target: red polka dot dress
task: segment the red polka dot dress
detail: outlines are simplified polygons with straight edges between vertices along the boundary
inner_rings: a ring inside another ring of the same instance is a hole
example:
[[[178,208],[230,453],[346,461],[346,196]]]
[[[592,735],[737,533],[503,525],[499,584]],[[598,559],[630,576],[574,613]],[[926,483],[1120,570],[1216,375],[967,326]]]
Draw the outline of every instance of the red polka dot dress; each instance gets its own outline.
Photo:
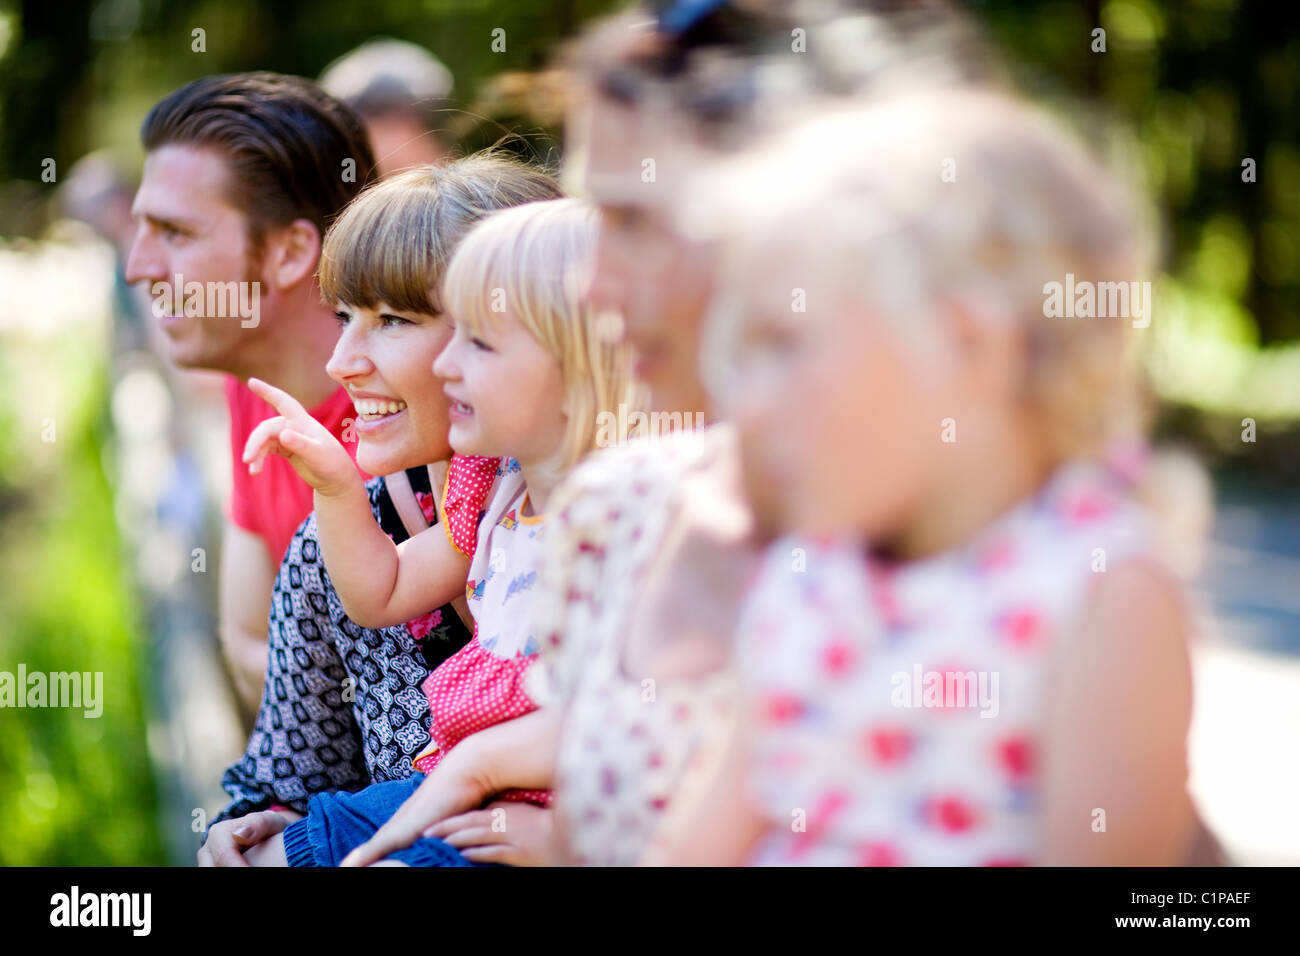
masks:
[[[444,494],[445,529],[453,545],[471,560],[466,595],[475,623],[473,639],[431,673],[422,686],[430,706],[430,748],[413,762],[417,771],[428,774],[456,744],[469,735],[536,710],[536,705],[524,688],[524,679],[537,654],[530,609],[542,547],[544,524],[542,517],[527,515],[527,494],[517,461],[457,456],[449,469]],[[550,791],[507,790],[493,798],[549,805]]]
[[[1066,640],[1088,640],[1075,626],[1092,584],[1120,559],[1144,552],[1149,538],[1145,517],[1102,470],[1076,464],[1060,471],[1042,492],[1000,519],[960,549],[905,565],[882,565],[859,548],[784,538],[771,546],[743,613],[737,647],[748,695],[759,713],[751,786],[772,827],[752,862],[779,865],[1014,865],[1039,861],[1039,777],[1047,686],[1053,650]]]

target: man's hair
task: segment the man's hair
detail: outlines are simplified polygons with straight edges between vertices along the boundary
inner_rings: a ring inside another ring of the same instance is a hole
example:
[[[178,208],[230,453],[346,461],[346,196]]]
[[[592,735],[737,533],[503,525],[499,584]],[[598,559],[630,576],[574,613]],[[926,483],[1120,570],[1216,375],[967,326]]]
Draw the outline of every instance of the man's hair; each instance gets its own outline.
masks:
[[[267,231],[303,218],[314,223],[322,237],[339,211],[376,177],[374,157],[364,125],[352,109],[303,78],[265,71],[203,77],[169,94],[152,108],[141,126],[141,140],[147,152],[171,145],[214,149],[224,155],[229,171],[228,200],[245,214],[251,244],[258,250]]]

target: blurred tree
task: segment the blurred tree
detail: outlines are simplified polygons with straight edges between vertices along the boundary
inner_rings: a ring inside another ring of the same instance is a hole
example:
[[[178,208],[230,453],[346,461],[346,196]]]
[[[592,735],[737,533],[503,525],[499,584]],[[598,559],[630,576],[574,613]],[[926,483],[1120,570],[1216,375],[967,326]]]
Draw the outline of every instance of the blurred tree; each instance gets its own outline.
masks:
[[[1036,93],[1050,88],[1096,98],[1139,131],[1147,175],[1168,218],[1169,269],[1190,285],[1235,299],[1253,319],[1255,341],[1262,346],[1300,339],[1300,190],[1292,184],[1300,168],[1300,110],[1300,12],[1294,5],[1257,5],[1244,0],[1088,0],[1084,2],[1030,2],[1026,0],[975,0],[971,5],[1018,68],[1025,86]],[[1094,52],[1093,29],[1105,29],[1106,52]],[[1253,159],[1255,182],[1244,181],[1242,162]]]
[[[1131,124],[1139,135],[1145,166],[1169,221],[1170,272],[1194,288],[1241,303],[1258,345],[1300,340],[1300,142],[1300,10],[1291,5],[1263,6],[1241,0],[970,0],[969,6],[1012,60],[1030,91],[1096,97]],[[512,147],[553,159],[552,120],[529,114],[535,103],[523,74],[539,72],[551,62],[557,42],[592,17],[624,4],[611,0],[384,0],[364,5],[338,0],[49,0],[0,0],[0,188],[14,180],[39,183],[41,161],[52,156],[63,170],[91,147],[106,145],[132,150],[140,118],[158,97],[182,83],[208,73],[263,68],[314,76],[330,61],[368,38],[387,35],[426,45],[452,69],[460,111],[447,119],[467,147],[481,147],[512,130],[524,134]],[[1254,160],[1256,182],[1243,182],[1242,161]],[[1106,51],[1094,51],[1097,28],[1105,29]],[[202,52],[195,50],[194,30],[204,30]]]

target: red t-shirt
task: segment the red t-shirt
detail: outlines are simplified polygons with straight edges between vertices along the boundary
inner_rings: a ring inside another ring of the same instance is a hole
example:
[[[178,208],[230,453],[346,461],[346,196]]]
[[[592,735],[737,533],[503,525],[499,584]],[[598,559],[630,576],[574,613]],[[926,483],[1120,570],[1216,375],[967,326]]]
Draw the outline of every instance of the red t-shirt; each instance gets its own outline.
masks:
[[[235,525],[261,537],[265,543],[274,565],[278,567],[298,527],[313,509],[313,490],[297,474],[285,458],[276,454],[267,455],[261,474],[251,476],[241,458],[249,435],[260,422],[277,414],[273,407],[256,396],[243,381],[229,375],[225,385],[229,411],[232,458],[232,480],[228,516]],[[309,410],[310,414],[342,442],[345,420],[355,416],[354,407],[345,390],[341,387],[319,405]],[[355,437],[343,444],[355,461],[357,447]]]

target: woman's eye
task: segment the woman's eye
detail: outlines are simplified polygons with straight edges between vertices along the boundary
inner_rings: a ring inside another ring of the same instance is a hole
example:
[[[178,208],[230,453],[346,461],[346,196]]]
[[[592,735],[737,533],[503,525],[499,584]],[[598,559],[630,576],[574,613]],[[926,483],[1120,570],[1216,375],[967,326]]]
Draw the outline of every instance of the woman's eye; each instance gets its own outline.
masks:
[[[398,325],[411,324],[410,321],[400,316],[389,314],[380,314],[380,322],[387,327],[394,327]]]
[[[340,326],[344,326],[349,322],[351,317],[349,313],[339,310],[341,311],[335,311],[334,316]]]
[[[492,351],[491,347],[481,339],[477,338],[471,338],[471,343],[477,348],[482,351]]]

